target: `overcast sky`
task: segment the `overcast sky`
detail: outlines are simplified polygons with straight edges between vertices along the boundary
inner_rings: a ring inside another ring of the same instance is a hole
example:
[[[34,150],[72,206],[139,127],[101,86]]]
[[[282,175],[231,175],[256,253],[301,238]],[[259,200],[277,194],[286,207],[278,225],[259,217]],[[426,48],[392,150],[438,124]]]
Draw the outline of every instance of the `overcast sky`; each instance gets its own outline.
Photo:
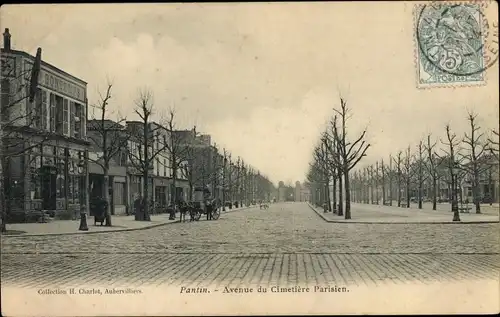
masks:
[[[413,3],[332,3],[189,4],[39,5],[2,6],[0,20],[2,29],[10,27],[13,48],[35,54],[37,47],[42,47],[44,60],[88,82],[89,103],[96,103],[96,89],[105,89],[107,76],[112,79],[114,86],[111,108],[118,110],[130,120],[136,119],[133,111],[138,89],[146,87],[153,91],[157,116],[173,105],[177,108],[180,128],[196,125],[198,130],[211,135],[214,141],[260,170],[275,182],[304,180],[314,145],[333,107],[339,104],[339,92],[347,98],[352,114],[349,132],[353,135],[367,126],[371,147],[363,164],[372,162],[416,143],[428,133],[444,138],[444,124],[449,123],[461,136],[467,127],[467,109],[474,109],[485,127],[498,127],[498,63],[487,71],[488,84],[480,87],[417,89],[413,29]]]

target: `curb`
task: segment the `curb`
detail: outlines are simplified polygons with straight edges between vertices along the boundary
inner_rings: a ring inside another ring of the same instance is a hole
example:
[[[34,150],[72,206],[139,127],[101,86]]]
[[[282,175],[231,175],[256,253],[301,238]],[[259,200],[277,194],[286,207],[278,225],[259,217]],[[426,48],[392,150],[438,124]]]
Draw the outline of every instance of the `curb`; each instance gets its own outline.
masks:
[[[348,221],[350,220],[344,221],[332,220],[328,219],[319,211],[314,208],[308,201],[307,205],[320,217],[326,222],[330,223],[353,224],[375,224],[373,225],[382,224],[394,224],[398,225],[411,224],[429,224],[444,225],[448,224],[452,225],[469,224],[490,224],[494,223],[498,224],[500,221],[471,221],[449,222],[445,222],[441,221],[437,222],[431,222],[427,221],[417,222],[412,221],[410,222],[379,222],[365,221],[367,222],[359,221]]]
[[[180,220],[175,220],[175,221],[163,223],[155,224],[143,227],[137,228],[126,228],[114,230],[100,231],[83,231],[64,233],[56,233],[34,234],[28,234],[10,235],[2,234],[1,237],[11,237],[22,238],[48,236],[54,236],[77,235],[100,234],[106,234],[119,232],[132,231],[136,231],[150,229],[158,227],[172,224],[176,223],[180,223]],[[240,211],[251,208],[256,206],[249,206],[229,211],[221,212],[221,215],[227,213]]]
[[[14,237],[18,238],[29,237],[52,236],[76,235],[101,234],[106,234],[119,232],[144,230],[158,227],[181,222],[178,220],[171,222],[161,223],[143,227],[137,228],[126,228],[114,230],[100,231],[84,231],[65,233],[57,233],[35,234],[28,234],[12,235],[8,235],[2,234],[2,237]]]

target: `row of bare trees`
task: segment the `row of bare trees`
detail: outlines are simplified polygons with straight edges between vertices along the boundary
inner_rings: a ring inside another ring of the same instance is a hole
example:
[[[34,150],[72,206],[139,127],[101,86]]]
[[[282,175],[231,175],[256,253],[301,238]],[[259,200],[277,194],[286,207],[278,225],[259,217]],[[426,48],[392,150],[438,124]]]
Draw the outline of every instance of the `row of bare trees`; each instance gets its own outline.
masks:
[[[216,145],[208,147],[196,142],[186,145],[186,151],[183,157],[187,163],[184,170],[188,181],[191,198],[194,187],[205,187],[211,184],[212,190],[216,197],[221,200],[224,210],[227,202],[233,203],[238,202],[238,206],[244,203],[248,204],[253,201],[269,199],[269,196],[273,189],[273,184],[269,179],[239,157],[235,161],[232,156],[224,147],[221,152]]]
[[[171,171],[173,189],[177,186],[179,175],[183,174],[188,179],[191,189],[188,197],[192,197],[192,186],[202,183],[212,184],[213,191],[219,187],[225,188],[222,199],[246,201],[262,196],[271,190],[272,184],[268,179],[238,157],[236,163],[231,159],[231,155],[224,149],[221,156],[215,146],[210,146],[208,156],[194,150],[193,141],[197,139],[196,131],[188,140],[182,133],[178,133],[175,109],[172,108],[156,122],[154,99],[152,92],[146,89],[139,92],[134,111],[138,120],[133,123],[134,128],[130,128],[126,118],[113,111],[110,105],[113,97],[113,84],[108,82],[106,89],[98,94],[98,100],[92,106],[97,113],[87,124],[88,132],[87,136],[93,147],[94,156],[87,158],[102,168],[103,175],[102,198],[109,202],[109,194],[110,170],[114,164],[125,159],[130,166],[135,167],[136,173],[142,176],[142,189],[143,207],[136,215],[136,220],[150,220],[150,189],[148,185],[152,177],[155,164],[165,162],[161,157],[168,158],[166,167]],[[7,199],[13,186],[4,186],[11,182],[8,173],[4,172],[12,160],[22,156],[33,148],[52,138],[54,133],[41,129],[37,121],[41,117],[42,105],[37,104],[40,98],[32,98],[30,82],[31,69],[19,75],[12,69],[10,74],[2,68],[0,122],[0,189],[0,205],[2,232],[6,230],[6,216],[13,207],[12,200]],[[105,214],[106,218],[106,226],[112,226],[110,204],[108,203]],[[82,211],[88,207],[86,201],[81,202]],[[175,195],[171,195],[171,204],[175,204]],[[26,133],[31,134],[30,138],[26,140]],[[202,157],[195,160],[196,154]],[[201,183],[198,178],[204,178]]]
[[[271,189],[272,183],[258,171],[247,164],[239,157],[235,162],[231,159],[232,155],[224,148],[221,153],[216,144],[212,146],[201,141],[196,128],[186,131],[178,131],[175,108],[171,108],[155,122],[155,106],[152,92],[146,89],[139,92],[134,111],[139,120],[125,128],[126,118],[118,117],[113,121],[108,120],[111,114],[108,107],[111,96],[112,84],[108,84],[105,94],[100,94],[99,103],[95,106],[101,115],[97,120],[93,120],[92,130],[97,132],[97,137],[91,136],[93,143],[98,145],[100,155],[92,161],[102,166],[104,177],[104,183],[108,185],[110,163],[117,155],[125,150],[130,165],[134,167],[138,174],[142,176],[142,191],[143,207],[136,215],[136,220],[150,221],[150,202],[149,183],[156,163],[171,170],[172,180],[172,188],[176,188],[181,175],[187,180],[189,187],[188,199],[192,199],[194,188],[211,186],[212,193],[225,204],[228,199],[248,202],[263,195],[255,195],[260,191],[268,193]],[[111,225],[111,215],[108,204],[106,215],[106,225]],[[105,185],[103,191],[103,199],[109,201],[109,193]],[[177,204],[175,193],[170,196],[172,207]],[[220,190],[222,197],[217,197]],[[168,162],[166,167],[163,158]]]
[[[351,219],[351,179],[350,172],[355,168],[362,158],[366,156],[366,152],[370,146],[365,140],[366,134],[366,129],[356,137],[352,139],[348,132],[348,120],[350,117],[350,112],[346,100],[341,97],[339,107],[334,109],[334,114],[330,121],[326,130],[322,133],[319,143],[315,148],[313,154],[313,158],[308,172],[307,179],[313,190],[312,196],[316,203],[323,204],[327,210],[332,211],[332,204],[334,212],[341,216],[344,215],[344,203],[345,205],[345,219]],[[330,197],[330,182],[333,186],[333,197]],[[337,202],[337,193],[339,193]]]
[[[468,131],[464,133],[463,137],[459,137],[452,129],[450,125],[445,125],[443,138],[435,138],[430,134],[418,142],[415,147],[410,146],[394,155],[389,155],[388,161],[381,160],[357,170],[352,176],[354,201],[365,203],[391,205],[396,201],[398,207],[404,206],[409,208],[412,202],[418,203],[418,209],[422,209],[423,201],[428,200],[432,201],[432,209],[436,210],[439,197],[440,184],[446,184],[449,193],[465,182],[469,183],[472,190],[472,197],[476,213],[481,213],[480,204],[483,198],[480,190],[481,182],[487,179],[491,195],[493,188],[493,174],[498,173],[499,155],[499,139],[498,132],[494,130],[488,131],[479,127],[477,114],[469,112],[467,116],[468,126]],[[458,194],[462,201],[462,192],[458,190]]]

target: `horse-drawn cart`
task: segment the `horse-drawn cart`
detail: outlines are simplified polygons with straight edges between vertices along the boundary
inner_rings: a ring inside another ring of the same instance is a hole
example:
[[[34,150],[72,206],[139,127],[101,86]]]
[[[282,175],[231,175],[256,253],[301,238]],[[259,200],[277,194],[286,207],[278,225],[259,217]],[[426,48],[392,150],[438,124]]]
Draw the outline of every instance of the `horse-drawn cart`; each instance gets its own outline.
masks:
[[[208,220],[218,220],[220,216],[220,210],[218,204],[216,200],[210,197],[210,191],[207,189],[199,188],[195,188],[194,190],[192,202],[188,203],[190,216],[194,221],[199,221],[202,215],[206,215]]]

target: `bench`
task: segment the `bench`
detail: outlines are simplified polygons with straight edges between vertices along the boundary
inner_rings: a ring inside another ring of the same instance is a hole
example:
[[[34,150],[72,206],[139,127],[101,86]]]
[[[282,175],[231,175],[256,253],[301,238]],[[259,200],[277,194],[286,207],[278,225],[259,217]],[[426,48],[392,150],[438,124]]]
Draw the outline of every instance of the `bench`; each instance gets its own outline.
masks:
[[[383,205],[388,206],[392,205],[389,203],[391,202],[384,202]]]
[[[459,207],[458,209],[460,213],[470,213],[470,210],[473,208],[469,207]]]
[[[405,203],[401,203],[400,207],[403,208],[407,208],[407,204]]]

